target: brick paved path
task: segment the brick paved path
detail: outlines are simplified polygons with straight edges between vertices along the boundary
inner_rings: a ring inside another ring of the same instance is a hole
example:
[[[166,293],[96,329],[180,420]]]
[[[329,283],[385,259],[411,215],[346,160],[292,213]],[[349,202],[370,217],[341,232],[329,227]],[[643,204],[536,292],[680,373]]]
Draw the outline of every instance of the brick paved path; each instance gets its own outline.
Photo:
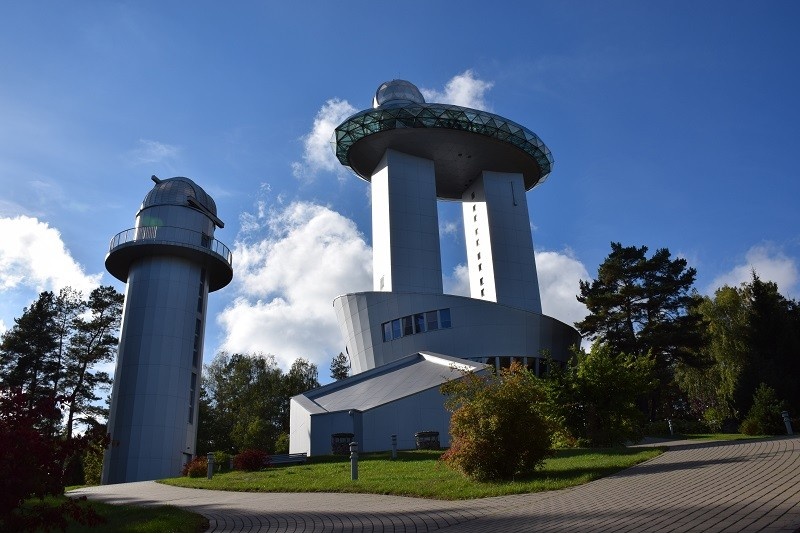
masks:
[[[144,505],[171,504],[203,514],[210,520],[210,531],[258,532],[345,531],[375,532],[400,531],[512,532],[516,531],[559,532],[649,531],[706,532],[740,531],[797,532],[800,527],[800,437],[760,441],[671,444],[668,452],[652,460],[609,477],[567,490],[463,501],[444,501],[379,495],[314,493],[242,493],[178,488],[150,482],[143,482],[84,488],[70,492],[70,496],[83,495],[106,502]]]

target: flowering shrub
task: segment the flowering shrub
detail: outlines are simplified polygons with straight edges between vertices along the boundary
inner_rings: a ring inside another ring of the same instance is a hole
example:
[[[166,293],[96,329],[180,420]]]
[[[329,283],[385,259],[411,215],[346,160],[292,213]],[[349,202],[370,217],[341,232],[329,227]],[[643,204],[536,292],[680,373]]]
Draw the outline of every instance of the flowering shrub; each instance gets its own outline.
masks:
[[[192,478],[198,478],[207,476],[208,464],[206,456],[197,456],[186,464],[183,466],[182,475]]]
[[[540,380],[518,362],[514,362],[510,368],[502,370],[500,376],[467,373],[461,378],[442,385],[442,392],[449,396],[446,405],[453,413],[449,430],[452,437],[450,449],[442,456],[442,461],[475,480],[500,480],[529,475],[542,465],[546,457],[552,454],[550,437],[557,426],[546,415],[547,393]]]
[[[262,450],[254,449],[246,449],[234,457],[234,468],[238,470],[249,471],[255,471],[270,466],[269,457],[268,453]]]

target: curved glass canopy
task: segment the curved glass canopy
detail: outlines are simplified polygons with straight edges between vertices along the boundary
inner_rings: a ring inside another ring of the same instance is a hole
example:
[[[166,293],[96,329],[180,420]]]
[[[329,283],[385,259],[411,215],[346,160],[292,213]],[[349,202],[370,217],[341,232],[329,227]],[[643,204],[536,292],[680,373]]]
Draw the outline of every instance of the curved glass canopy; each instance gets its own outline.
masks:
[[[393,130],[413,128],[454,130],[476,134],[517,147],[537,162],[541,174],[532,186],[539,185],[551,171],[554,162],[551,152],[537,135],[528,129],[514,122],[492,113],[454,105],[440,104],[422,104],[410,103],[402,106],[389,106],[365,110],[351,116],[335,129],[334,136],[336,158],[344,165],[352,168],[348,155],[352,146],[359,141],[374,134]]]

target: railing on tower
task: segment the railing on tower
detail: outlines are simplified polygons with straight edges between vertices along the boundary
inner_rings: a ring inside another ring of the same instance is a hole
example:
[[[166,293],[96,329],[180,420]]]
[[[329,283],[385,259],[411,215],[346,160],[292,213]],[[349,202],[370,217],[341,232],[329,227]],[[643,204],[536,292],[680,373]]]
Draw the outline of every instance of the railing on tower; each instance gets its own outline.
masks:
[[[228,247],[218,240],[204,233],[178,227],[164,226],[145,226],[124,230],[113,237],[110,243],[109,252],[123,245],[133,243],[156,243],[188,245],[207,249],[223,257],[232,266],[232,254]]]

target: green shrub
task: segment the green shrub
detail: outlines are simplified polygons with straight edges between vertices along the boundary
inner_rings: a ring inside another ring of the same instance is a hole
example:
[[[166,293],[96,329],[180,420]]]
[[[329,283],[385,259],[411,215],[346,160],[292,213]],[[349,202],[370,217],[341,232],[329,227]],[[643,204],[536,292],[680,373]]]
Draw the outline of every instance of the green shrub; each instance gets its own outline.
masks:
[[[284,454],[289,453],[289,434],[285,432],[281,432],[275,442],[275,454]]]
[[[717,408],[712,407],[705,410],[703,414],[703,419],[709,430],[713,433],[717,433],[721,431],[725,420],[725,414]]]
[[[224,472],[229,471],[230,467],[231,455],[224,451],[214,451],[214,469],[215,473],[220,472]]]
[[[753,405],[744,420],[740,426],[740,432],[747,435],[768,435],[781,434],[785,432],[781,413],[784,406],[776,397],[775,390],[764,383],[761,383],[754,394],[753,399]]]
[[[208,464],[206,456],[197,456],[186,464],[183,466],[182,475],[192,478],[198,478],[207,476],[208,470]]]
[[[542,466],[545,458],[552,455],[551,437],[556,425],[546,417],[547,393],[540,380],[518,362],[513,362],[510,368],[502,370],[500,375],[466,373],[462,378],[451,381],[442,386],[442,392],[449,396],[446,406],[453,412],[450,425],[451,443],[450,449],[442,456],[442,460],[448,465],[460,471],[468,477],[479,481],[511,479],[519,475],[529,475]]]

